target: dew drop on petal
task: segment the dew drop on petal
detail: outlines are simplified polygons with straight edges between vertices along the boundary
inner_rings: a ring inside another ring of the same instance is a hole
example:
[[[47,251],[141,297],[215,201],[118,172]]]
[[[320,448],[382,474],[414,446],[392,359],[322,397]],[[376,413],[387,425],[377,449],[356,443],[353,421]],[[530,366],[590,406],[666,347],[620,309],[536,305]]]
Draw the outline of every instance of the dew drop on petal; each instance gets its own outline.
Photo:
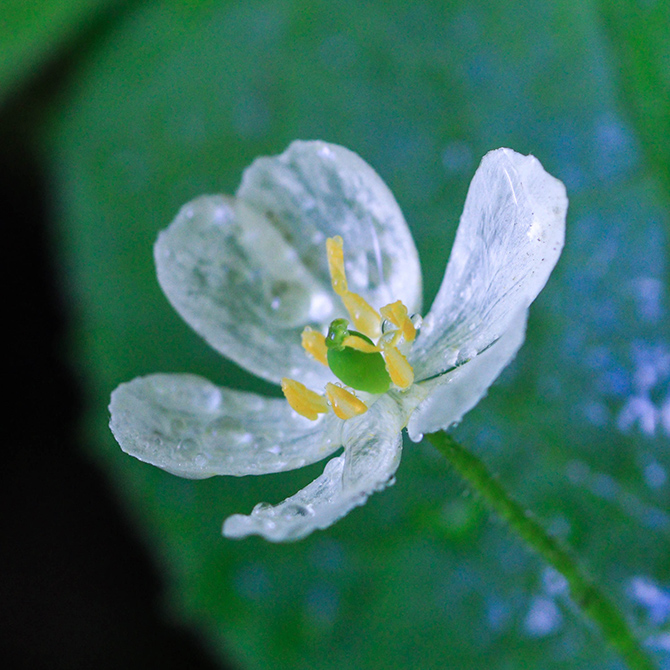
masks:
[[[430,313],[423,319],[422,326],[422,330],[425,335],[429,335],[435,326],[435,319],[434,314]]]
[[[295,503],[291,503],[281,507],[280,511],[282,516],[290,518],[297,517],[306,517],[313,516],[314,512],[312,508],[307,506]]]
[[[253,516],[275,516],[275,510],[272,505],[266,502],[260,502],[253,507],[251,514]]]
[[[185,438],[178,443],[176,450],[177,455],[182,458],[190,460],[198,450],[199,446],[196,440],[189,438]]]
[[[217,225],[220,226],[232,223],[233,214],[230,208],[221,206],[217,206],[214,210],[212,214],[212,222]]]
[[[170,430],[172,434],[178,434],[184,431],[187,425],[185,420],[180,417],[174,417],[170,422]]]

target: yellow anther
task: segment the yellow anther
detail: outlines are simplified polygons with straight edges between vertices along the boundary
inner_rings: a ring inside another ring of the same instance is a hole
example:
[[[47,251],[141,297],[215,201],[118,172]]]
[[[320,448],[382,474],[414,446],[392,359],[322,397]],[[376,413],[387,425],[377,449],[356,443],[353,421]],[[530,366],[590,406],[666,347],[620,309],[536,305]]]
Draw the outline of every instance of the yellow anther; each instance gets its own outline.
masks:
[[[308,326],[303,331],[301,336],[303,348],[314,358],[319,362],[327,366],[327,349],[325,341],[325,337],[322,333],[313,330]]]
[[[413,342],[416,336],[416,329],[410,318],[406,306],[399,300],[381,308],[380,312],[382,316],[398,328],[402,333],[406,342]]]
[[[377,353],[381,351],[380,347],[370,343],[358,336],[354,335],[349,335],[342,340],[342,345],[365,353]]]
[[[332,287],[336,294],[340,296],[356,329],[372,339],[377,338],[380,334],[381,318],[377,311],[372,308],[362,296],[349,291],[344,263],[343,240],[339,235],[326,240],[327,255]]]
[[[326,395],[336,416],[342,420],[346,420],[362,414],[366,412],[368,408],[363,402],[352,393],[341,387],[331,383],[327,383],[326,388]]]
[[[299,414],[313,421],[317,419],[319,414],[328,413],[329,409],[326,399],[322,396],[312,391],[301,383],[284,377],[281,381],[281,388],[290,406]]]
[[[371,307],[360,295],[352,292],[347,292],[341,295],[342,300],[356,329],[372,339],[376,339],[381,334],[381,317],[378,312]]]
[[[393,383],[400,388],[404,389],[410,387],[414,380],[414,374],[412,366],[408,362],[406,357],[394,345],[383,347],[386,368]]]
[[[339,235],[326,240],[327,257],[333,290],[340,296],[348,292],[348,287],[344,265],[343,244],[343,240]]]

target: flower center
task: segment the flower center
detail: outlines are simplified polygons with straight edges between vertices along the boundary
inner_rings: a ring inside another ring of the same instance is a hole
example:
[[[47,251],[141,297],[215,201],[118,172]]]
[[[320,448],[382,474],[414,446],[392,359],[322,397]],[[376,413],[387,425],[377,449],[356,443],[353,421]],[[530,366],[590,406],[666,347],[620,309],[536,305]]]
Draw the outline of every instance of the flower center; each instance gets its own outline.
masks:
[[[326,413],[332,408],[337,417],[345,420],[366,412],[368,407],[354,392],[359,391],[373,395],[383,394],[393,386],[401,390],[409,388],[414,380],[413,370],[406,357],[416,336],[417,322],[410,317],[406,308],[400,300],[382,307],[379,313],[361,296],[349,291],[344,264],[343,241],[340,236],[327,239],[326,245],[331,283],[334,291],[341,299],[354,327],[350,330],[348,319],[341,318],[333,319],[326,335],[306,327],[302,334],[302,344],[307,353],[330,369],[345,386],[329,383],[325,387],[325,397],[309,389],[299,382],[286,378],[282,379],[282,390],[292,409],[311,420],[316,420],[319,414]]]

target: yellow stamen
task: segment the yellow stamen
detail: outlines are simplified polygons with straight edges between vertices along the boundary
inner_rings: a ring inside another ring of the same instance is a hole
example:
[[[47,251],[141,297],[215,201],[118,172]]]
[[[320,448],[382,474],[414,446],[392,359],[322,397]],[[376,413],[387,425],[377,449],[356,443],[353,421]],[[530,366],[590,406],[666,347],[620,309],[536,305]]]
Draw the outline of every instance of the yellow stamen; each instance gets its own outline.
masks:
[[[327,357],[327,349],[325,341],[325,337],[322,333],[313,330],[308,326],[303,331],[301,336],[303,348],[314,358],[319,362],[327,366],[328,366]]]
[[[404,337],[407,342],[413,342],[416,336],[416,329],[409,316],[407,309],[402,302],[399,300],[381,308],[381,315],[401,330]]]
[[[408,362],[406,357],[399,351],[397,347],[392,346],[384,346],[384,356],[386,368],[393,383],[400,388],[404,389],[410,387],[414,380],[414,374],[412,366]]]
[[[341,295],[348,293],[348,287],[344,265],[343,246],[343,239],[339,236],[326,239],[326,244],[327,256],[332,287],[336,294]]]
[[[281,388],[290,406],[299,414],[313,421],[317,419],[319,414],[328,412],[329,408],[326,399],[322,396],[312,391],[301,383],[284,377],[281,381]]]
[[[332,287],[336,294],[340,296],[356,329],[373,339],[377,338],[380,334],[381,318],[377,311],[372,308],[362,296],[349,291],[344,263],[343,246],[343,240],[339,235],[326,240],[327,255]]]
[[[326,388],[326,395],[336,416],[341,419],[346,420],[362,414],[366,412],[368,408],[363,402],[352,393],[341,387],[331,383],[327,383]]]
[[[347,292],[341,296],[342,300],[356,329],[372,339],[376,339],[380,335],[381,329],[381,318],[378,312],[371,307],[360,295],[352,292]]]
[[[355,335],[349,335],[342,341],[342,345],[365,353],[377,353],[382,350],[377,346],[368,342],[360,337]]]

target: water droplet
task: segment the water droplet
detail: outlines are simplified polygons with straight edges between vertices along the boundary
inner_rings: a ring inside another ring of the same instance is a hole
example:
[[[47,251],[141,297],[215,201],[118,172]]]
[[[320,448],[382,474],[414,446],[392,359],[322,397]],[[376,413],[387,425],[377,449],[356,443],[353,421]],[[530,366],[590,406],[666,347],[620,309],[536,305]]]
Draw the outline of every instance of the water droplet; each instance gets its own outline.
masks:
[[[469,346],[461,349],[458,353],[458,362],[463,363],[469,361],[477,355],[477,350],[473,347]]]
[[[212,385],[203,395],[203,405],[207,410],[212,411],[218,409],[221,403],[222,397],[221,390],[213,386]]]
[[[289,503],[281,507],[281,512],[282,516],[291,518],[300,517],[308,517],[313,516],[314,512],[312,508],[307,506],[295,503]]]
[[[187,426],[187,422],[182,418],[178,417],[174,418],[170,421],[170,431],[173,435],[177,435],[183,433]]]
[[[230,223],[232,219],[232,214],[231,210],[227,207],[223,206],[217,206],[214,210],[212,214],[212,222],[220,226]]]
[[[176,448],[176,455],[180,458],[186,460],[192,459],[194,455],[197,451],[199,446],[196,440],[191,438],[186,438],[179,441]]]
[[[266,502],[260,502],[252,508],[251,516],[263,516],[272,517],[276,515],[276,511],[272,505]]]
[[[433,314],[429,313],[423,320],[422,326],[422,330],[424,334],[428,334],[434,329],[435,325],[435,318]]]
[[[228,416],[224,416],[216,419],[208,424],[204,434],[213,437],[219,437],[223,436],[230,437],[230,435],[236,432],[246,434],[242,426],[240,421],[236,418]]]

